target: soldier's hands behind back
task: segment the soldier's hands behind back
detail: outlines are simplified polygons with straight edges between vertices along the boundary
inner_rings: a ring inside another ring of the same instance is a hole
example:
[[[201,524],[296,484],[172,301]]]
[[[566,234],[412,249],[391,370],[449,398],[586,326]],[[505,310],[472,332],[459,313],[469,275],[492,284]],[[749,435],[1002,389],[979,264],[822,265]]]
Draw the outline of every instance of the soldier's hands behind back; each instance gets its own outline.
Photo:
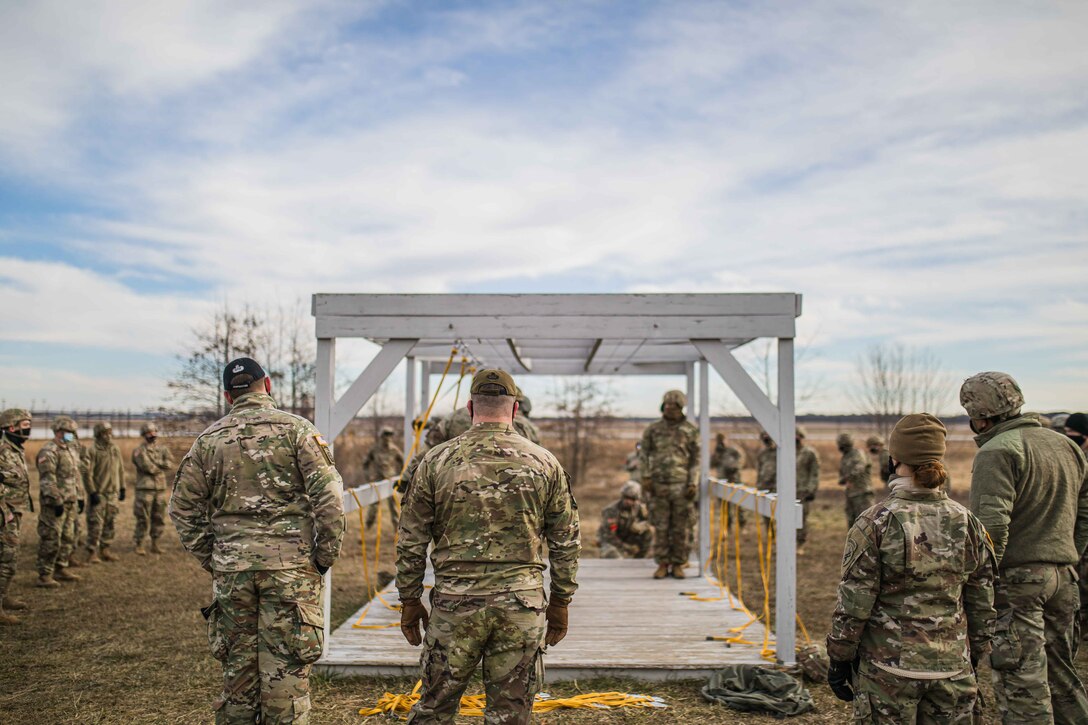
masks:
[[[78,509],[78,513],[83,513],[85,509],[85,500],[80,498],[77,502]]]
[[[55,515],[59,517],[63,516],[65,507],[61,504],[57,504],[52,507]]]
[[[852,663],[848,661],[831,660],[827,678],[829,686],[837,698],[843,701],[849,702],[855,699],[851,683],[853,671]]]
[[[100,495],[97,493],[91,493],[89,497],[91,506],[98,506],[101,501]]]
[[[401,631],[408,643],[413,646],[419,646],[422,641],[422,634],[418,623],[422,622],[424,631],[429,623],[428,613],[421,600],[417,599],[403,600],[401,604]]]
[[[545,644],[549,646],[555,645],[563,639],[567,633],[568,619],[568,604],[556,602],[554,599],[549,604],[546,611],[547,629],[545,637]]]
[[[125,501],[126,497],[126,489],[127,488],[121,487],[119,491],[118,501]]]

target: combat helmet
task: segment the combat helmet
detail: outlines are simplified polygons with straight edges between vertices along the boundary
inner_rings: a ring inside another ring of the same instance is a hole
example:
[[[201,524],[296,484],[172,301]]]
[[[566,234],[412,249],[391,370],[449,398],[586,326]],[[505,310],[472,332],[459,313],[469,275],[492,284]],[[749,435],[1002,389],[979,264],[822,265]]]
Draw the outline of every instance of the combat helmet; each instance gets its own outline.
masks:
[[[807,438],[807,429],[801,425],[797,425],[795,428],[795,438],[803,438],[801,439]]]
[[[73,433],[74,434],[78,432],[78,428],[74,419],[66,415],[59,415],[53,419],[51,427],[54,432],[64,431]]]
[[[670,390],[665,393],[662,400],[662,408],[665,404],[672,403],[677,405],[681,408],[685,407],[687,403],[686,395],[681,390]]]
[[[866,440],[866,447],[882,446],[886,445],[884,440],[881,436],[877,435],[871,435]]]
[[[523,415],[527,416],[531,415],[532,407],[531,401],[519,387],[516,398],[519,405],[519,410]]]
[[[836,446],[853,446],[855,442],[854,438],[852,434],[846,432],[838,433],[836,440]]]
[[[152,421],[143,423],[140,428],[140,435],[145,436],[151,433],[158,433],[158,428],[156,423]]]
[[[112,432],[112,427],[111,423],[107,422],[100,422],[95,425],[93,429],[93,433],[95,437],[100,437],[103,433],[108,432]]]
[[[0,428],[5,428],[15,426],[23,420],[33,420],[29,411],[21,408],[11,408],[3,411],[0,415]]]
[[[993,418],[1007,414],[1016,415],[1024,404],[1023,394],[1017,382],[1007,373],[992,371],[979,373],[966,379],[961,387],[959,396],[961,404],[972,419],[980,419]]]
[[[1050,427],[1054,430],[1061,431],[1063,430],[1070,415],[1066,413],[1060,413],[1050,417]]]
[[[384,437],[391,437],[395,435],[395,432],[392,427],[387,426],[383,426],[380,431],[380,435]]]
[[[629,480],[621,487],[620,494],[621,498],[641,498],[642,490],[640,483],[633,480]]]

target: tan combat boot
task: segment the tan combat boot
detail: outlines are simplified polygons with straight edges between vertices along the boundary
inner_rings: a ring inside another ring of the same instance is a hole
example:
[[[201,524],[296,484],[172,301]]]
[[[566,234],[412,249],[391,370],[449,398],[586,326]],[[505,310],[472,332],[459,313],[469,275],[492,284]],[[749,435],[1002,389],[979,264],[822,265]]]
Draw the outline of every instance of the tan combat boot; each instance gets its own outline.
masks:
[[[99,556],[98,552],[94,549],[88,548],[88,556],[85,562],[87,564],[92,564],[101,563],[102,560]]]
[[[5,612],[0,607],[0,626],[11,626],[20,624],[21,622],[15,615]]]
[[[671,574],[673,578],[680,579],[685,579],[686,577],[684,570],[685,565],[681,564],[671,566]]]
[[[101,559],[106,562],[111,562],[119,560],[119,557],[110,552],[108,547],[103,546],[101,550]]]
[[[15,611],[21,610],[25,610],[29,607],[25,602],[11,597],[5,597],[0,606],[4,609]]]
[[[669,575],[669,566],[665,563],[660,563],[657,568],[653,575],[653,579],[662,579]]]
[[[158,544],[158,540],[153,538],[150,544],[150,553],[155,554],[161,554],[162,552]]]
[[[79,581],[82,577],[79,575],[74,574],[67,570],[67,568],[58,566],[54,574],[53,578],[58,581]]]
[[[74,552],[69,558],[68,563],[64,565],[68,568],[78,568],[82,566],[80,562],[75,559]]]
[[[46,574],[41,574],[38,579],[35,586],[41,588],[56,588],[60,586],[58,582],[54,579],[52,575]]]
[[[147,552],[144,547],[142,541],[136,543],[134,551],[135,554],[143,556],[147,554]]]

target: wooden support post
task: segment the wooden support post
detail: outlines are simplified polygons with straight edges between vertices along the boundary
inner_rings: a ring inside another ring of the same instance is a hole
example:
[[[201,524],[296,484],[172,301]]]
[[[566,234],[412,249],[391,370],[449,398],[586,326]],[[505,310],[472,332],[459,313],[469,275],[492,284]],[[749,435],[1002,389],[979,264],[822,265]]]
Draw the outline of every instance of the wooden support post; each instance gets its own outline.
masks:
[[[700,451],[699,514],[699,557],[701,574],[707,574],[710,552],[710,531],[711,499],[709,489],[710,426],[709,403],[709,364],[704,360],[698,363],[699,379],[699,411]]]
[[[327,442],[331,448],[334,443],[332,431],[332,413],[335,400],[335,339],[319,338],[317,344],[315,406],[315,426],[329,439]],[[332,568],[324,576],[323,588],[324,634],[322,656],[327,654],[332,631],[331,612]]]
[[[777,659],[781,664],[792,665],[796,659],[796,550],[797,506],[778,505],[775,512],[777,530],[776,547],[776,624],[775,628]],[[778,407],[777,491],[781,504],[796,502],[796,460],[794,382],[794,339],[781,337],[778,342]]]
[[[405,458],[410,454],[413,434],[412,424],[415,414],[416,393],[415,389],[416,375],[416,361],[413,355],[405,358],[406,370],[405,404],[404,419],[404,435],[403,444]]]
[[[420,381],[419,412],[421,414],[426,411],[430,401],[431,391],[430,392],[431,361],[421,361],[420,366]]]

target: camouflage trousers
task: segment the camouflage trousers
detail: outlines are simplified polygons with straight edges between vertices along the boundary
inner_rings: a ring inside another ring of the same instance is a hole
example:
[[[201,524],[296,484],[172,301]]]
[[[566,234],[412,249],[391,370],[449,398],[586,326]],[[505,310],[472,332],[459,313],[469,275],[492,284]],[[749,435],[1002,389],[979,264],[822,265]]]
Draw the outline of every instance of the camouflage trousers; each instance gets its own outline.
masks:
[[[464,691],[479,662],[483,661],[483,678],[487,704],[484,722],[488,725],[527,725],[530,721],[533,701],[543,682],[542,644],[546,627],[544,612],[547,603],[542,589],[486,595],[450,595],[432,591],[430,617],[421,658],[421,698],[409,714],[408,723],[418,725],[445,725],[454,723]]]
[[[874,501],[874,495],[872,491],[857,493],[848,493],[846,497],[845,512],[847,528],[849,529],[861,514],[873,505]]]
[[[223,664],[224,690],[214,706],[217,724],[262,723],[305,723],[309,722],[310,700],[308,676],[312,665],[322,655],[324,618],[321,600],[322,577],[312,568],[231,572],[215,572],[213,576],[214,602],[202,611],[206,619],[212,655]]]
[[[378,502],[367,505],[366,523],[367,527],[375,525],[380,510],[381,502]],[[394,495],[386,499],[388,508],[390,512],[393,528],[397,527],[399,520],[399,515]]]
[[[654,559],[659,564],[686,564],[690,555],[693,502],[687,496],[688,485],[684,482],[675,484],[656,484],[650,502],[650,521],[654,529]]]
[[[141,543],[149,531],[151,539],[158,539],[162,534],[164,527],[164,518],[169,497],[167,491],[153,490],[136,490],[134,500],[135,527],[134,539],[137,544]]]
[[[981,722],[981,710],[975,673],[969,669],[951,678],[928,680],[908,678],[886,672],[863,659],[859,673],[855,678],[854,723],[941,725],[956,723],[966,724]]]
[[[639,534],[631,533],[624,537],[617,535],[618,541],[602,542],[599,547],[599,557],[603,559],[646,558],[650,551],[653,540],[653,533],[651,529]]]
[[[97,505],[92,505],[88,499],[86,512],[87,522],[87,538],[86,545],[88,549],[97,550],[100,546],[103,548],[108,547],[115,537],[115,521],[119,511],[116,494],[104,494]]]
[[[1005,723],[1055,722],[1060,723],[1088,723],[1088,697],[1074,667],[1079,637],[1079,596],[1074,566],[1039,563],[1002,569],[994,588],[997,619],[990,657],[998,709]]]
[[[796,536],[796,545],[799,547],[805,544],[807,540],[807,531],[809,524],[809,519],[811,504],[811,500],[801,500],[802,510],[802,523],[801,527],[797,529]]]
[[[40,503],[37,531],[39,538],[39,545],[37,561],[37,570],[39,575],[46,576],[52,575],[56,567],[66,567],[75,545],[75,524],[79,517],[76,501],[63,503],[63,511],[59,516],[54,510],[54,504],[45,502]]]
[[[20,531],[21,515],[18,513],[8,512],[0,505],[0,603],[5,597],[16,570]],[[8,520],[4,519],[9,515],[13,516]]]

